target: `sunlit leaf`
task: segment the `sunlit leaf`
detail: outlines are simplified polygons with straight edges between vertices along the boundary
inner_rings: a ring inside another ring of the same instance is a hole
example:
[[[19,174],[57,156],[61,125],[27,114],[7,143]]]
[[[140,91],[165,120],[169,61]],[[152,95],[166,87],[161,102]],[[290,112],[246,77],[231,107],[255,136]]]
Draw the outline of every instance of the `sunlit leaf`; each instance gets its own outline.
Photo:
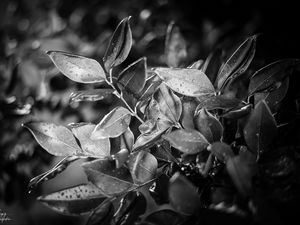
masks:
[[[174,25],[174,22],[171,22],[167,28],[167,32],[165,44],[165,52],[166,62],[169,67],[178,67],[184,61],[187,56],[186,43],[183,37],[182,36],[180,31],[178,27]]]
[[[96,161],[89,162],[82,165],[84,169],[89,181],[90,181],[95,185],[106,195],[110,196],[114,196],[125,192],[135,187],[130,173],[128,169],[123,166],[119,168],[116,168],[115,160],[94,160]]]
[[[146,121],[139,126],[139,130],[141,134],[144,134],[149,133],[153,130],[156,125],[156,119],[152,118],[153,119],[150,119]]]
[[[101,66],[96,60],[77,55],[67,53],[58,51],[48,51],[47,53],[58,69],[66,76],[70,79],[77,82],[84,83],[90,83],[103,82],[105,79],[105,72]]]
[[[121,72],[118,78],[118,81],[122,86],[124,88],[128,91],[132,93],[137,94],[142,91],[145,85],[146,79],[146,69],[147,71],[146,59],[147,58],[143,57],[130,65]]]
[[[277,127],[276,122],[270,110],[265,101],[261,101],[256,105],[254,110],[251,113],[247,123],[244,128],[244,137],[246,142],[252,153],[258,156],[263,151],[267,150],[267,149],[274,139],[277,133]]]
[[[120,64],[126,59],[130,51],[132,44],[132,34],[131,29],[129,23],[130,17],[127,17],[120,22],[115,30],[106,50],[105,54],[103,58],[104,64],[107,71],[109,71],[111,68]]]
[[[154,178],[156,176],[156,172],[158,165],[156,158],[150,153],[142,150],[142,151],[135,152],[131,154],[130,155],[128,161],[128,167],[131,173],[133,180],[136,184],[142,184],[147,182]]]
[[[70,130],[63,126],[52,124],[54,123],[40,122],[33,122],[22,125],[25,127],[31,132],[39,144],[48,152],[53,155],[58,156],[69,156],[79,154],[81,153],[81,150],[77,143],[75,138]]]
[[[90,101],[92,102],[102,100],[111,97],[114,91],[113,89],[91,89],[93,90],[79,91],[78,91],[71,93],[70,97],[70,101],[71,103],[73,102]]]
[[[238,119],[247,115],[250,113],[252,109],[252,105],[251,104],[247,104],[249,105],[246,105],[240,108],[236,109],[230,110],[221,115],[221,117],[232,119]]]
[[[45,205],[58,212],[69,215],[80,215],[89,212],[95,208],[104,201],[105,197],[102,193],[97,187],[91,184],[84,184],[77,186],[66,189],[47,195],[39,197],[38,200],[45,204]]]
[[[188,129],[195,129],[194,122],[194,118],[195,110],[197,106],[197,102],[195,100],[186,98],[183,98],[182,101],[182,109],[183,107],[181,118],[181,123],[183,127],[183,128]]]
[[[293,70],[296,65],[299,65],[300,61],[300,60],[296,59],[283,59],[285,60],[280,60],[272,63],[262,68],[253,74],[250,81],[249,88],[249,95],[252,95],[257,92],[261,92],[268,91],[269,87],[270,88],[272,89],[278,85],[275,85],[279,82],[280,82],[290,74]]]
[[[167,68],[156,68],[155,71],[165,84],[169,87],[174,91],[181,94],[188,96],[195,97],[208,94],[211,94],[215,92],[215,90],[212,84],[205,74],[202,71],[194,69],[189,69]]]
[[[110,143],[109,138],[95,140],[91,139],[91,135],[96,126],[96,125],[92,124],[88,124],[80,125],[76,126],[73,125],[73,126],[71,130],[75,136],[79,141],[84,154],[88,156],[100,158],[104,158],[110,156]]]
[[[222,109],[231,109],[239,106],[243,106],[242,101],[238,99],[226,96],[227,95],[218,95],[214,96],[211,96],[201,101],[198,105],[196,109],[196,113],[198,113],[200,109],[206,108],[207,110]]]
[[[110,222],[113,217],[114,213],[114,207],[110,199],[108,198],[107,198],[96,208],[93,211],[89,216],[88,222],[85,224],[88,225],[106,224],[110,224]]]
[[[202,109],[201,109],[195,117],[195,126],[198,131],[211,143],[216,141],[220,141],[223,135],[223,127],[222,125],[216,117],[215,117],[204,108]]]
[[[117,152],[114,156],[116,164],[116,168],[118,168],[122,167],[125,163],[126,162],[127,162],[129,154],[130,154],[130,151],[129,150],[125,148],[121,148],[120,151]]]
[[[189,154],[196,154],[200,152],[205,149],[208,145],[209,144],[205,137],[198,131],[196,130],[190,130],[178,129],[162,136],[164,139],[170,142],[171,146],[179,150],[184,153]]]
[[[225,143],[219,142],[214,142],[213,144],[208,147],[208,150],[212,152],[220,161],[226,163],[226,162],[229,158],[234,157],[234,154],[230,146]]]
[[[253,36],[247,38],[235,51],[229,58],[221,68],[218,74],[217,79],[217,85],[218,89],[223,89],[224,85],[228,82],[228,80],[232,79],[242,74],[246,71],[252,60],[254,56],[256,48],[256,43],[257,35],[253,35]]]
[[[116,107],[111,111],[101,120],[92,133],[91,138],[94,139],[102,139],[112,137],[117,137],[119,136],[126,131],[129,126],[131,118],[131,114],[129,110],[123,107]]]
[[[179,212],[186,215],[190,215],[196,213],[200,208],[201,202],[200,197],[195,186],[182,175],[178,172],[174,174],[170,180],[169,189],[169,199],[172,206]]]

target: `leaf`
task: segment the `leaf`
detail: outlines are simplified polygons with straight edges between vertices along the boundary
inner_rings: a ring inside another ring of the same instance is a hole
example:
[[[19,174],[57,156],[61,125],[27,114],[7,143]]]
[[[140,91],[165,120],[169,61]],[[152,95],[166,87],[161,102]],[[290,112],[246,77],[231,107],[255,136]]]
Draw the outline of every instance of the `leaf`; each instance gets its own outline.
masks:
[[[134,135],[130,128],[128,126],[128,129],[120,136],[121,140],[120,148],[123,149],[129,149],[127,150],[131,151],[135,140]]]
[[[229,80],[234,78],[242,74],[246,71],[252,60],[254,56],[256,48],[256,43],[257,35],[254,35],[247,38],[235,51],[225,63],[221,68],[218,74],[217,79],[217,86],[219,90],[222,89]]]
[[[203,65],[204,61],[200,59],[201,60],[198,60],[194,62],[186,68],[190,69],[196,69],[200,70]]]
[[[116,168],[119,168],[123,166],[128,159],[128,157],[130,153],[131,152],[127,149],[123,148],[121,148],[121,150],[117,152],[114,156],[116,164]]]
[[[196,100],[192,99],[183,98],[182,101],[182,109],[183,107],[181,118],[181,123],[183,127],[183,128],[188,129],[195,129],[194,122],[194,118],[195,110],[197,106]]]
[[[110,224],[110,222],[114,215],[114,207],[110,199],[108,198],[107,198],[91,213],[86,224],[87,225],[91,225],[104,224],[102,225]]]
[[[79,91],[78,91],[71,93],[70,98],[70,103],[76,102],[87,101],[92,102],[102,100],[111,97],[114,91],[113,89],[91,89],[93,90]]]
[[[252,153],[253,153],[258,157],[262,152],[267,150],[268,146],[271,144],[277,133],[277,127],[276,122],[270,110],[265,101],[261,101],[256,105],[249,118],[245,126],[243,131],[245,140]]]
[[[221,115],[221,117],[227,118],[230,119],[238,119],[243,117],[247,115],[251,112],[252,108],[252,106],[253,105],[250,104],[246,105],[240,108],[236,109],[230,110]]]
[[[143,89],[140,93],[139,92],[137,96],[140,102],[147,99],[151,97],[156,91],[159,87],[161,83],[162,82],[160,78],[155,74],[156,75],[151,76],[146,80],[145,85]]]
[[[109,138],[95,140],[91,139],[91,135],[96,126],[97,125],[91,124],[85,124],[83,125],[73,126],[71,130],[75,136],[79,141],[82,149],[85,155],[92,157],[100,158],[104,158],[110,156],[110,142]]]
[[[200,208],[201,202],[200,197],[195,186],[182,175],[181,176],[179,172],[177,172],[171,177],[169,187],[169,196],[170,204],[179,212],[185,215],[191,215],[197,212]]]
[[[62,160],[56,165],[51,169],[31,179],[28,185],[28,187],[29,193],[40,184],[51,179],[55,177],[59,174],[63,172],[70,164],[76,160],[80,159],[79,158],[75,156],[69,156],[67,157],[66,157]]]
[[[106,138],[117,137],[119,136],[126,131],[129,126],[131,118],[131,114],[129,110],[123,107],[116,107],[105,116],[104,117],[96,127],[92,133],[91,138],[96,140],[97,139],[102,139]]]
[[[272,63],[262,68],[253,74],[251,78],[248,90],[249,90],[249,95],[253,95],[255,93],[259,92],[263,92],[272,87],[276,86],[275,84],[282,81],[283,80],[293,71],[294,67],[298,65],[300,61],[300,60],[296,59],[284,59]]]
[[[171,22],[168,26],[167,30],[167,34],[165,44],[165,52],[166,62],[169,67],[177,67],[181,64],[183,60],[185,60],[187,56],[187,52],[186,48],[187,48],[185,40],[184,40],[178,27],[174,25],[174,22]]]
[[[225,143],[219,142],[214,142],[214,143],[210,145],[207,149],[213,153],[221,162],[226,163],[226,161],[230,158],[234,157],[234,154],[230,146]]]
[[[102,193],[97,187],[91,184],[83,184],[77,186],[66,189],[47,195],[39,197],[38,200],[40,201],[50,208],[60,213],[68,215],[80,215],[89,212],[95,208],[104,201],[105,197]]]
[[[145,222],[147,223],[144,225],[175,225],[182,224],[183,219],[180,214],[168,209],[164,209],[162,210],[156,211],[146,217]]]
[[[118,81],[122,86],[124,88],[131,93],[137,94],[142,91],[145,85],[147,73],[146,74],[147,67],[146,62],[146,58],[144,57],[140,59],[131,64],[121,72],[118,78]]]
[[[208,145],[209,144],[205,137],[199,132],[195,130],[190,130],[178,129],[162,136],[165,140],[169,141],[172,147],[173,147],[179,150],[184,153],[189,154],[196,154],[200,152],[205,149]]]
[[[220,141],[223,135],[223,127],[222,125],[216,117],[215,117],[204,108],[202,109],[201,109],[195,117],[195,126],[198,131],[206,138],[208,142],[213,143],[213,142]]]
[[[134,183],[138,184],[142,184],[147,182],[154,178],[156,176],[156,172],[158,165],[156,158],[150,153],[142,150],[142,151],[135,152],[130,154],[129,156],[128,163],[128,167],[133,179]]]
[[[155,127],[157,122],[156,119],[152,118],[153,119],[150,119],[146,121],[139,126],[139,130],[141,134],[146,134],[151,132]]]
[[[214,51],[210,53],[201,67],[201,69],[207,76],[213,85],[214,85],[218,74],[218,72],[222,64],[222,57],[223,53],[222,49],[219,49],[219,48]]]
[[[133,147],[133,151],[136,151],[140,149],[149,147],[153,145],[158,139],[160,139],[162,134],[168,129],[172,126],[169,121],[162,120],[158,120],[152,130],[146,133],[142,133],[137,139]]]
[[[206,108],[207,110],[222,109],[230,109],[235,108],[239,106],[242,106],[242,101],[238,99],[226,96],[227,95],[215,95],[217,96],[212,96],[207,98],[202,101],[198,105],[196,109],[196,113],[198,113],[200,109]]]
[[[95,160],[91,162],[86,163],[82,165],[87,176],[89,181],[90,181],[100,189],[105,195],[110,196],[115,196],[123,193],[135,187],[130,173],[127,168],[123,166],[117,169],[114,160],[100,160]]]
[[[101,66],[96,60],[77,55],[67,53],[58,51],[49,51],[45,53],[49,55],[49,56],[55,65],[60,71],[62,73],[70,79],[77,82],[84,83],[90,83],[103,82],[105,79],[105,72]]]
[[[107,48],[104,56],[103,59],[106,71],[109,71],[111,68],[120,64],[126,59],[129,54],[132,44],[132,34],[131,29],[129,23],[130,17],[127,17],[120,22],[115,30]]]
[[[208,94],[211,94],[215,92],[213,85],[207,77],[202,71],[194,69],[188,69],[168,68],[157,68],[154,70],[167,86],[177,93],[182,94],[188,96],[195,97]]]
[[[160,112],[171,122],[175,124],[177,124],[180,118],[182,111],[182,104],[180,98],[176,95],[167,86],[163,85],[160,86],[160,87],[154,95],[153,98],[157,101],[159,109]]]
[[[82,152],[80,148],[77,143],[75,138],[70,130],[63,126],[52,124],[54,123],[40,122],[33,122],[22,125],[25,127],[31,132],[39,144],[48,152],[53,155],[58,156],[69,156],[79,154]]]

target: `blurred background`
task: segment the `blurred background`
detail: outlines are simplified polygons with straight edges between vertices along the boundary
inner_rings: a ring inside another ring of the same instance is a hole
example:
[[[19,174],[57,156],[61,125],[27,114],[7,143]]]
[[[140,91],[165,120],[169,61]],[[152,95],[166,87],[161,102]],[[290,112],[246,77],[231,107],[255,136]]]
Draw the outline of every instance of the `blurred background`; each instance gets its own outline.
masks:
[[[48,50],[57,50],[69,52],[100,60],[103,56],[110,37],[119,22],[130,14],[134,43],[131,52],[123,67],[143,56],[147,57],[148,66],[164,66],[164,45],[167,26],[171,21],[175,21],[187,42],[188,52],[187,65],[198,59],[205,59],[209,53],[219,47],[229,50],[247,36],[259,33],[256,58],[249,69],[254,70],[273,61],[284,58],[300,58],[299,11],[296,2],[282,1],[253,1],[213,0],[206,1],[152,0],[25,0],[0,0],[0,212],[4,212],[13,220],[4,222],[4,224],[32,225],[43,224],[84,224],[85,218],[63,216],[51,211],[35,200],[37,196],[86,181],[77,162],[56,178],[45,183],[29,194],[27,186],[30,179],[47,170],[61,159],[53,157],[39,147],[29,133],[20,124],[30,121],[48,121],[64,125],[73,122],[89,121],[97,123],[109,108],[109,102],[91,103],[69,104],[69,96],[72,91],[93,88],[92,86],[74,83],[61,75],[44,52]]]

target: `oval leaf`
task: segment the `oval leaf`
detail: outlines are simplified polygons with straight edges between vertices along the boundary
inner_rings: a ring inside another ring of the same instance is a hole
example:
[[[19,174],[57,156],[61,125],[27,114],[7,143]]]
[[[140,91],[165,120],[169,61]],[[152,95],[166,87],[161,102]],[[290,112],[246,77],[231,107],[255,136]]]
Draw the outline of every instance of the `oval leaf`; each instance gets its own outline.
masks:
[[[71,215],[80,215],[89,212],[95,208],[104,201],[105,197],[102,193],[97,187],[91,184],[84,184],[77,186],[66,189],[47,195],[39,197],[38,200],[40,201],[50,208],[60,213]]]
[[[108,72],[111,68],[120,64],[126,59],[130,51],[132,44],[132,34],[129,22],[130,17],[127,17],[120,22],[115,30],[107,48],[104,56],[103,59],[105,67],[105,68]]]
[[[151,76],[146,80],[145,85],[143,89],[137,96],[140,102],[141,101],[145,100],[151,97],[156,91],[159,87],[162,81],[161,80],[155,73],[153,76]]]
[[[222,59],[223,51],[220,49],[216,49],[216,50],[209,54],[205,61],[201,67],[201,70],[205,73],[212,83],[214,85],[218,74],[218,72],[221,66],[223,61]]]
[[[114,212],[114,208],[113,204],[109,198],[107,198],[93,211],[89,217],[88,222],[85,224],[88,225],[107,224],[110,224],[111,219],[113,218]]]
[[[194,118],[195,110],[197,106],[197,102],[192,99],[183,98],[182,103],[182,109],[183,107],[181,118],[181,123],[183,127],[183,128],[188,129],[195,129],[194,122]]]
[[[189,154],[196,154],[200,152],[205,149],[208,145],[209,144],[205,137],[199,132],[195,130],[191,130],[177,129],[179,130],[172,131],[172,132],[162,136],[165,140],[169,141],[172,147],[173,147],[179,150],[184,153]]]
[[[146,217],[145,221],[147,225],[176,225],[181,224],[184,219],[181,216],[181,215],[173,211],[168,209],[163,209],[165,210],[161,210],[154,212]]]
[[[219,142],[214,142],[213,144],[208,147],[208,150],[212,152],[221,162],[226,163],[226,162],[229,158],[234,157],[234,154],[230,146],[225,143]]]
[[[98,125],[97,125],[92,133],[91,138],[96,140],[97,139],[101,139],[113,137],[117,137],[119,136],[126,131],[129,126],[131,118],[131,114],[129,110],[123,107],[116,107],[103,118]]]
[[[112,95],[114,91],[113,89],[91,89],[93,90],[79,91],[78,91],[71,93],[70,97],[70,101],[71,103],[76,102],[87,101],[92,102],[102,100],[112,96]]]
[[[47,53],[56,66],[60,71],[62,73],[70,79],[77,82],[84,83],[90,83],[103,82],[105,79],[105,72],[101,66],[96,60],[77,55],[67,53],[58,51],[48,51]]]
[[[165,84],[169,87],[174,91],[181,94],[188,96],[195,97],[203,95],[210,94],[216,92],[212,84],[205,74],[201,71],[196,69],[188,69],[166,68],[156,68],[155,71]]]
[[[240,106],[242,106],[242,101],[236,98],[229,97],[225,95],[218,95],[214,96],[211,96],[204,99],[198,105],[196,109],[196,113],[198,113],[201,109],[206,108],[207,110],[222,109],[231,109]]]
[[[75,138],[70,130],[63,126],[52,124],[54,123],[40,122],[33,122],[22,125],[25,127],[31,132],[39,144],[48,152],[53,155],[58,156],[70,156],[72,155],[81,154],[81,150],[77,143]]]

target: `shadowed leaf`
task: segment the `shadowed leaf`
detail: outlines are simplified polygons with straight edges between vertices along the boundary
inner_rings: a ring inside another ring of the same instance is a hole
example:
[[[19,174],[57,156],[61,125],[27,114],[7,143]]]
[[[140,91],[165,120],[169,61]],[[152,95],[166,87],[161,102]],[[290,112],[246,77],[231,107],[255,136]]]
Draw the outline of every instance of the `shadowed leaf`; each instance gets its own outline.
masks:
[[[183,127],[183,128],[188,129],[195,129],[194,122],[194,118],[195,110],[197,106],[197,102],[195,100],[191,99],[183,98],[182,101],[182,109],[183,107],[181,118],[181,123]]]
[[[222,109],[231,109],[240,106],[242,106],[242,101],[238,100],[240,99],[233,98],[223,95],[217,95],[215,96],[211,96],[205,99],[199,103],[196,109],[196,113],[198,113],[200,109],[206,108],[207,110]]]
[[[156,74],[155,74],[146,79],[145,85],[143,89],[138,95],[139,102],[147,99],[151,97],[156,91],[159,87],[162,81],[161,80]]]
[[[208,150],[212,152],[221,162],[226,163],[226,162],[229,158],[234,157],[234,154],[230,146],[225,143],[219,142],[214,142],[213,144],[208,147]]]
[[[113,218],[114,212],[114,207],[110,199],[108,198],[107,198],[95,209],[93,211],[89,216],[88,223],[87,221],[86,225],[91,225],[104,224],[102,225],[110,224],[111,219]]]
[[[167,209],[162,210],[156,211],[146,217],[145,221],[146,223],[142,225],[176,225],[181,224],[184,219],[182,218],[180,214],[179,214],[174,211]]]

